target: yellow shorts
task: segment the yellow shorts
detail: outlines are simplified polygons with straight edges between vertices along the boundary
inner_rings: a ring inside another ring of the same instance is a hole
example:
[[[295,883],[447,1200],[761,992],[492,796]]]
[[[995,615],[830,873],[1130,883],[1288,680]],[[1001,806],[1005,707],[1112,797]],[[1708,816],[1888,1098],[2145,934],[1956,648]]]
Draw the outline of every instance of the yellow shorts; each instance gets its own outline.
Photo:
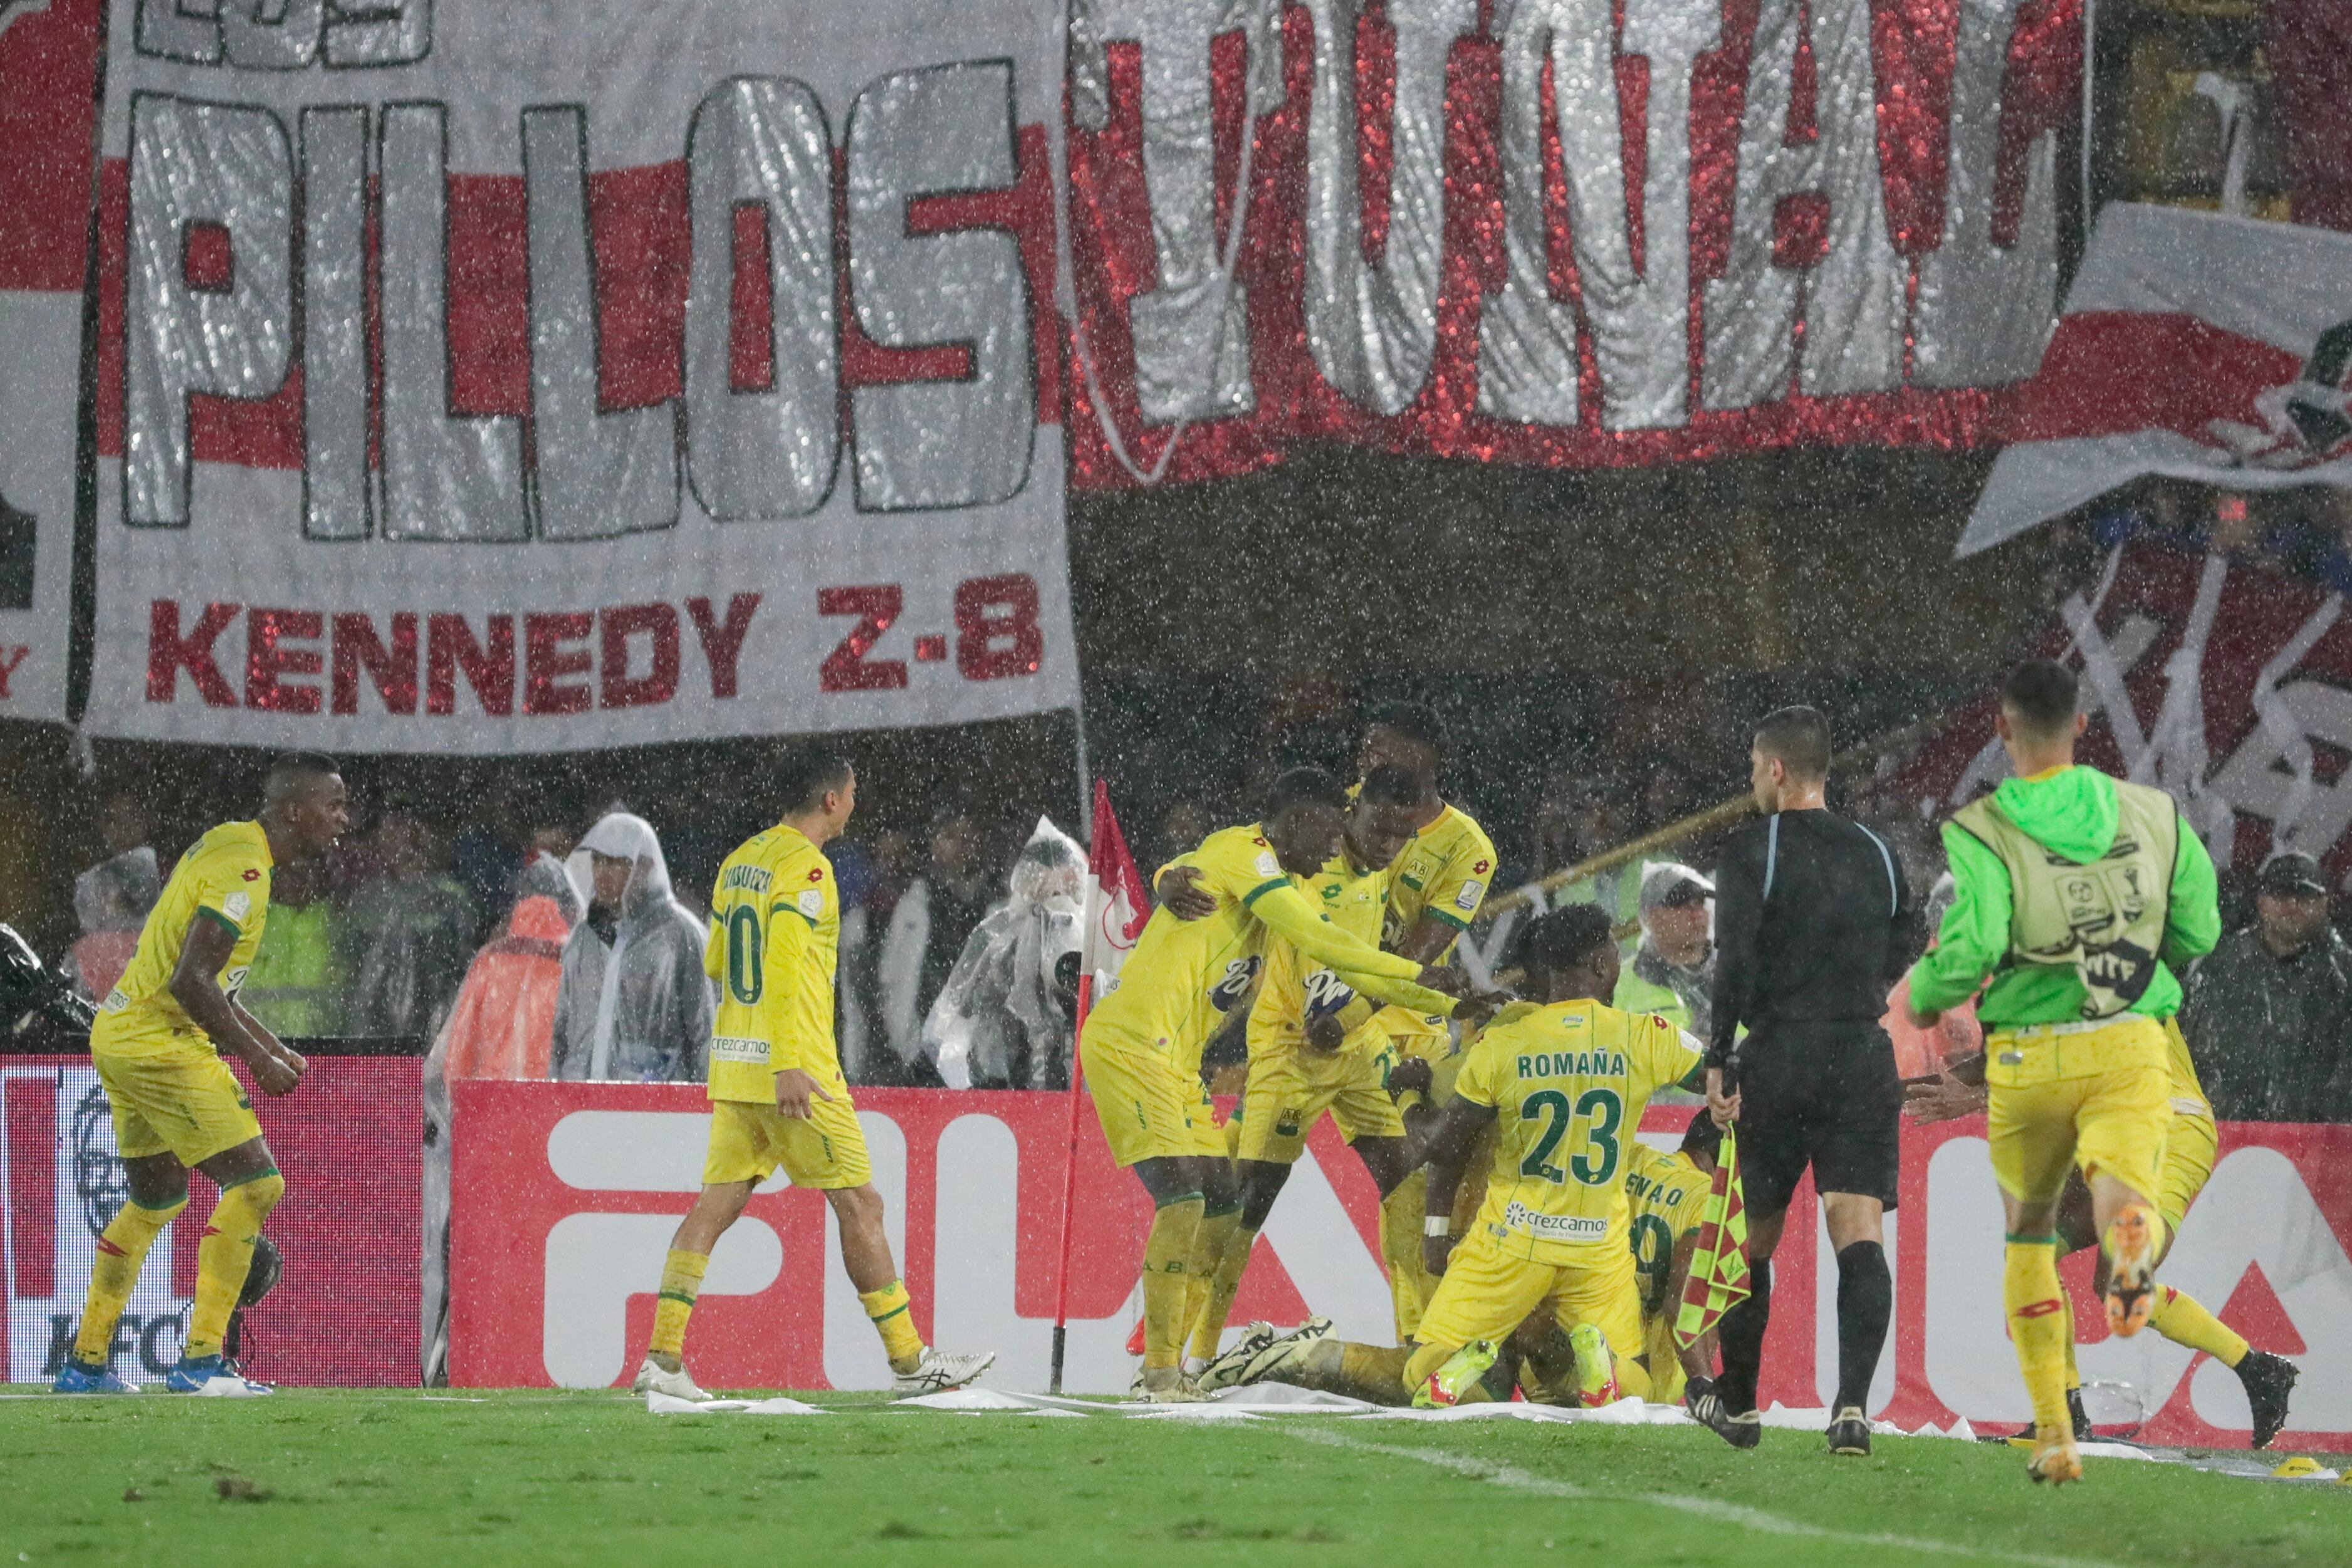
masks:
[[[246,1091],[211,1045],[199,1035],[194,1040],[146,1048],[135,1054],[93,1052],[93,1061],[110,1104],[120,1156],[129,1159],[171,1152],[188,1167],[263,1136]]]
[[[809,1118],[786,1118],[772,1103],[724,1100],[711,1101],[712,1122],[703,1177],[706,1186],[762,1181],[781,1167],[794,1186],[818,1190],[850,1189],[868,1184],[872,1174],[866,1144],[845,1081],[836,1070],[822,1083],[834,1099],[813,1099]]]
[[[1630,1362],[1643,1354],[1643,1335],[1638,1281],[1632,1252],[1621,1243],[1607,1249],[1606,1260],[1592,1266],[1548,1264],[1509,1256],[1487,1232],[1479,1228],[1454,1248],[1414,1337],[1423,1344],[1457,1348],[1476,1340],[1503,1341],[1536,1309],[1549,1303],[1560,1328],[1570,1331],[1587,1321],[1599,1327],[1615,1354]]]
[[[1986,1041],[1990,1146],[1996,1176],[2009,1196],[2029,1204],[2054,1200],[2063,1189],[2070,1165],[2079,1165],[2086,1178],[2102,1173],[2154,1200],[2162,1194],[2160,1172],[2173,1115],[2164,1033],[2157,1021],[2128,1015],[2099,1029],[2063,1034],[2033,1029],[1997,1030]]]
[[[1317,1120],[1328,1110],[1341,1134],[1350,1144],[1360,1137],[1402,1138],[1405,1131],[1402,1117],[1384,1086],[1384,1069],[1380,1054],[1359,1048],[1327,1054],[1303,1049],[1276,1051],[1251,1060],[1241,1108],[1234,1119],[1240,1131],[1234,1152],[1238,1159],[1295,1164]]]
[[[1081,1041],[1081,1060],[1085,1079],[1116,1163],[1123,1169],[1148,1159],[1196,1156],[1228,1157],[1226,1139],[1198,1075],[1182,1072],[1167,1051],[1102,1030],[1088,1029]]]
[[[2217,1157],[2218,1130],[2210,1115],[2188,1112],[2178,1100],[2166,1138],[2160,1173],[2159,1211],[2168,1236],[2177,1234],[2184,1215],[2209,1180]]]

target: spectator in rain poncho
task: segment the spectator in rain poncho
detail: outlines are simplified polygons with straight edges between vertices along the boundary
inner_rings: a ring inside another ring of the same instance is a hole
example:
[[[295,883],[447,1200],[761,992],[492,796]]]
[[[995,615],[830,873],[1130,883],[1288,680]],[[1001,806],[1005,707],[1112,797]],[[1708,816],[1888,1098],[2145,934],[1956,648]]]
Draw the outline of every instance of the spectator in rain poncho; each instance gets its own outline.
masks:
[[[1079,846],[1044,818],[1011,869],[1009,896],[992,907],[967,941],[923,1023],[922,1047],[949,1088],[1059,1089],[1068,1085],[1086,858]]]
[[[147,813],[134,795],[118,794],[109,798],[100,811],[99,827],[110,857],[79,874],[74,884],[74,904],[80,932],[60,967],[63,977],[92,1000],[101,1000],[113,988],[133,955],[145,916],[160,897],[162,881],[157,854],[150,844]]]
[[[553,1027],[549,1076],[568,1080],[702,1081],[715,1003],[703,968],[704,926],[674,898],[665,858],[653,828],[640,817],[617,812],[605,816],[585,835],[572,858],[572,876],[591,888],[588,911],[565,942]]]

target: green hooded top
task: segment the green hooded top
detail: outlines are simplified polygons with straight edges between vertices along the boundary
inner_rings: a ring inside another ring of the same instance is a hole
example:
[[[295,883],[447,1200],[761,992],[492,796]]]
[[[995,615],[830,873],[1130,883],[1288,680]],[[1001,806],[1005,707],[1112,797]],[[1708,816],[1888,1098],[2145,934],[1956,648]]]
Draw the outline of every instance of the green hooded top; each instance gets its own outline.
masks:
[[[2066,963],[2023,962],[2018,950],[2011,871],[2001,856],[1960,821],[1946,825],[1943,839],[1957,896],[1940,928],[1937,946],[1921,958],[1909,977],[1911,1005],[1922,1011],[1941,1011],[1968,998],[1991,975],[1978,1013],[1988,1026],[2079,1021],[2096,1010],[2077,969]],[[2104,859],[2116,843],[2122,814],[2116,782],[2095,768],[2070,766],[2002,782],[1992,796],[1990,809],[2055,858],[2084,867]],[[2173,966],[2211,951],[2221,932],[2213,863],[2194,832],[2177,830],[2160,947],[2152,976],[2123,1010],[2152,1018],[2169,1017],[2179,1006],[2182,992]]]

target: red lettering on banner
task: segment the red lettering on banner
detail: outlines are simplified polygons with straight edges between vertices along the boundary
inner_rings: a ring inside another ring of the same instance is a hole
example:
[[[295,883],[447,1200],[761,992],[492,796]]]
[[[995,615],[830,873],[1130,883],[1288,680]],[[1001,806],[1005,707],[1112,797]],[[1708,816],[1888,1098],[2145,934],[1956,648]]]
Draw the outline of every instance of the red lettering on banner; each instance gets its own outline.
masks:
[[[954,608],[959,635],[956,652],[958,668],[966,679],[985,680],[1035,674],[1042,662],[1044,637],[1038,622],[1039,595],[1034,580],[1024,573],[965,580],[955,590]],[[996,646],[999,638],[1009,639],[1009,646]]]
[[[904,689],[909,681],[906,663],[900,660],[866,661],[865,658],[898,617],[903,605],[903,591],[896,584],[819,589],[817,596],[818,614],[828,616],[858,616],[857,624],[835,647],[820,667],[820,689],[826,692]]]
[[[182,272],[188,288],[202,291],[226,293],[234,287],[234,263],[230,232],[226,226],[215,223],[190,223],[182,233]]]
[[[14,645],[0,648],[0,701],[10,698],[10,682],[16,670],[29,658],[30,647],[24,645]]]
[[[461,668],[486,714],[503,717],[512,713],[515,679],[514,617],[510,615],[488,616],[488,646],[478,642],[465,616],[454,614],[432,614],[427,620],[427,665],[426,713],[442,717],[455,713],[455,674]]]
[[[173,599],[152,600],[146,699],[150,703],[170,703],[175,700],[177,674],[185,669],[206,707],[233,708],[238,705],[236,694],[214,659],[214,645],[242,608],[235,603],[208,603],[196,624],[184,638],[180,631],[180,605]]]
[[[772,244],[764,202],[738,202],[732,213],[732,280],[730,302],[729,358],[730,388],[737,393],[770,392],[774,388],[772,263]]]
[[[693,620],[709,668],[712,697],[717,700],[734,699],[739,693],[738,663],[744,639],[762,595],[757,593],[739,593],[730,597],[723,622],[714,620],[710,598],[696,595],[686,600],[688,616]]]
[[[527,714],[559,714],[586,711],[592,707],[593,694],[588,685],[562,679],[590,673],[594,659],[585,647],[572,648],[566,645],[584,642],[594,627],[595,617],[585,612],[528,613],[524,617],[525,676],[523,711]]]
[[[247,612],[247,649],[246,665],[245,704],[248,709],[316,714],[320,709],[320,690],[316,685],[287,683],[280,678],[290,675],[319,675],[324,668],[324,655],[317,648],[285,646],[290,641],[318,641],[324,634],[323,616],[317,611],[255,608]]]
[[[359,677],[364,668],[388,712],[412,716],[416,710],[418,689],[418,630],[415,612],[395,612],[392,616],[392,642],[389,647],[378,638],[373,618],[365,613],[338,613],[332,619],[331,689],[332,712],[350,716],[359,711]]]
[[[677,612],[667,603],[657,602],[604,609],[597,616],[601,634],[600,706],[606,709],[655,705],[669,701],[677,693],[680,670],[680,638]],[[651,668],[646,675],[635,677],[629,673],[629,637],[646,634],[651,639]]]

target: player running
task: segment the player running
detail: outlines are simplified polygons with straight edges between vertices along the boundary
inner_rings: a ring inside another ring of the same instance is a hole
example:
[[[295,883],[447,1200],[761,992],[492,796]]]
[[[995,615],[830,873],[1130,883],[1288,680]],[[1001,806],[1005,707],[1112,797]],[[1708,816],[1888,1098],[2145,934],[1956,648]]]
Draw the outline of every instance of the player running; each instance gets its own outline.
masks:
[[[708,1060],[712,1121],[701,1194],[672,1240],[662,1273],[649,1346],[632,1388],[698,1402],[706,1398],[682,1363],[685,1331],[715,1245],[741,1213],[755,1185],[781,1166],[794,1185],[824,1192],[836,1217],[845,1268],[883,1342],[899,1395],[935,1394],[970,1384],[993,1362],[994,1353],[954,1354],[924,1344],[912,1321],[908,1294],[898,1272],[886,1232],[884,1201],[873,1185],[866,1145],[839,1061],[835,1036],[839,894],[824,847],[843,833],[856,804],[856,774],[847,759],[828,750],[807,750],[789,761],[776,774],[785,813],[778,825],[744,842],[722,864],[717,880],[703,967],[720,992]]]
[[[2178,1011],[2182,992],[2169,964],[2210,952],[2220,932],[2214,869],[2205,849],[2162,790],[2118,782],[2073,760],[2086,719],[2078,711],[2076,676],[2054,660],[2020,664],[2003,681],[1995,725],[2017,775],[1956,814],[1942,835],[1957,892],[1934,946],[1909,972],[1912,1021],[1933,1027],[1944,1009],[1983,989],[1990,1147],[2008,1222],[2003,1289],[2010,1331],[2033,1407],[2036,1440],[2028,1475],[2055,1484],[2079,1479],[2083,1470],[2065,1396],[2065,1358],[2072,1335],[2056,1268],[2056,1215],[2070,1165],[2082,1168],[2102,1249],[2109,1329],[2119,1336],[2137,1334],[2158,1302],[2154,1270],[2166,1245],[2161,1167],[2172,1107],[2164,1020]]]
[[[1267,943],[1264,980],[1247,1020],[1248,1077],[1240,1107],[1231,1122],[1241,1215],[1217,1261],[1206,1304],[1193,1323],[1187,1365],[1203,1394],[1227,1385],[1274,1337],[1271,1328],[1258,1324],[1232,1349],[1220,1354],[1221,1338],[1254,1245],[1317,1120],[1328,1113],[1365,1165],[1384,1197],[1408,1174],[1405,1125],[1384,1083],[1388,1037],[1376,1014],[1381,1010],[1332,971],[1304,962],[1294,943],[1277,937]],[[1413,833],[1413,817],[1423,801],[1421,783],[1402,769],[1388,765],[1372,770],[1347,812],[1341,848],[1307,884],[1306,892],[1334,927],[1370,944],[1378,941],[1387,905],[1391,866]]]
[[[2265,1448],[2285,1426],[2291,1392],[2300,1374],[2294,1363],[2277,1354],[2254,1349],[2186,1292],[2159,1284],[2147,1324],[2172,1343],[2210,1354],[2236,1373],[2249,1400],[2252,1448]],[[2164,1021],[2172,1118],[2164,1143],[2158,1210],[2165,1232],[2158,1260],[2161,1265],[2187,1213],[2210,1175],[2218,1147],[2218,1130],[2176,1016]],[[1986,1110],[1990,1093],[1981,1081],[1985,1061],[1980,1056],[1958,1062],[1936,1079],[1915,1082],[1906,1088],[1907,1110],[1914,1120],[1927,1125]],[[2070,1172],[2058,1208],[2056,1230],[2061,1256],[2069,1256],[2097,1244],[2090,1194],[2078,1173]],[[2067,1302],[2065,1382],[2068,1410],[2076,1434],[2087,1434],[2091,1426],[2081,1395],[2071,1312]],[[2105,1295],[2104,1256],[2094,1279],[2095,1292]]]
[[[281,1097],[298,1087],[308,1064],[243,1008],[236,997],[262,937],[274,869],[310,858],[331,846],[349,826],[348,794],[335,763],[313,753],[278,757],[266,775],[263,809],[256,820],[226,823],[209,830],[181,858],[143,926],[132,962],[100,1006],[90,1037],[91,1058],[108,1099],[130,1197],[99,1238],[86,1304],[74,1345],[52,1384],[65,1394],[133,1394],[109,1365],[115,1330],[153,1239],[187,1206],[187,1171],[198,1169],[221,1190],[198,1247],[196,1282],[182,1355],[163,1384],[169,1392],[231,1396],[269,1394],[268,1386],[245,1379],[223,1353],[223,1338],[252,1265],[258,1232],[286,1187],[245,1092],[221,1058],[223,1051],[242,1060],[263,1093]]]
[[[1700,1043],[1655,1016],[1624,1014],[1596,999],[1612,994],[1620,962],[1605,910],[1579,903],[1535,921],[1521,937],[1520,963],[1543,1004],[1507,1007],[1469,1048],[1429,1151],[1423,1262],[1441,1280],[1413,1342],[1397,1350],[1334,1342],[1319,1320],[1259,1353],[1239,1382],[1276,1381],[1339,1392],[1381,1403],[1438,1406],[1508,1398],[1515,1373],[1503,1358],[1509,1340],[1534,1310],[1546,1310],[1573,1352],[1566,1395],[1589,1407],[1650,1393],[1625,1178],[1626,1152],[1650,1095],[1664,1085],[1696,1085],[1703,1063]],[[1475,1223],[1459,1248],[1453,1244],[1454,1195],[1472,1144],[1487,1127],[1496,1129],[1494,1172]]]
[[[1202,1305],[1241,1211],[1226,1146],[1201,1080],[1202,1050],[1226,1014],[1252,994],[1269,932],[1289,941],[1304,959],[1330,969],[1358,992],[1449,1014],[1454,999],[1430,987],[1454,984],[1443,971],[1380,951],[1323,919],[1293,879],[1314,876],[1339,852],[1348,801],[1338,782],[1321,769],[1298,767],[1275,780],[1261,823],[1219,831],[1176,863],[1197,870],[1190,891],[1214,897],[1214,911],[1184,920],[1165,904],[1154,912],[1122,969],[1118,986],[1089,1012],[1079,1041],[1083,1072],[1116,1163],[1134,1170],[1156,1206],[1143,1257],[1144,1359],[1139,1392],[1153,1402],[1189,1402],[1200,1398],[1180,1364],[1186,1331]]]

